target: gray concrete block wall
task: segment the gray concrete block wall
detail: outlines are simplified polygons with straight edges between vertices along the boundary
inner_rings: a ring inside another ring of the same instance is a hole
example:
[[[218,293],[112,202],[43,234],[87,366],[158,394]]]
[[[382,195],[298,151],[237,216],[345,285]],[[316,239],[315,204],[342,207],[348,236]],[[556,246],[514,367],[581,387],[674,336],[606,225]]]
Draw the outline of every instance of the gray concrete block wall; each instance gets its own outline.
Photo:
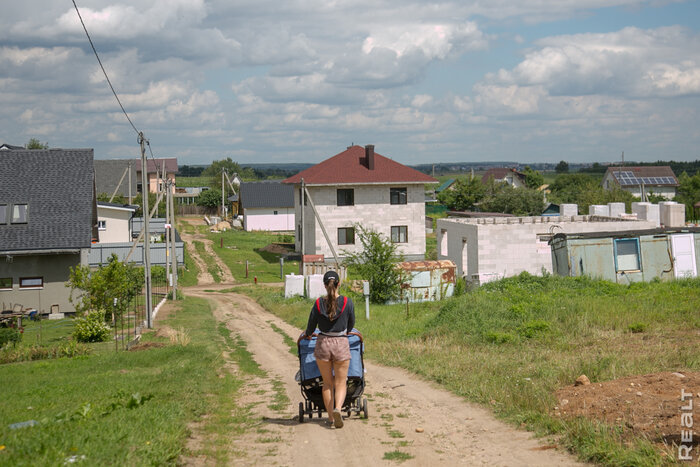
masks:
[[[542,239],[548,238],[553,234],[561,232],[570,233],[605,231],[624,231],[650,229],[656,227],[655,221],[630,221],[618,219],[609,219],[598,221],[591,221],[588,216],[555,217],[556,223],[549,218],[532,217],[518,219],[516,224],[513,218],[461,219],[437,219],[439,236],[447,235],[447,255],[439,254],[437,258],[452,260],[457,266],[457,273],[461,276],[466,274],[468,278],[496,276],[512,276],[524,271],[539,275],[543,271],[552,272],[551,250],[545,247]],[[467,262],[466,269],[462,260],[462,239],[467,239]],[[440,243],[442,238],[437,238]]]
[[[560,216],[574,216],[578,214],[578,208],[577,204],[561,204],[560,207]]]
[[[685,205],[674,202],[659,202],[660,216],[660,220],[661,224],[667,227],[681,227],[685,225]]]
[[[626,210],[626,208],[625,203],[621,202],[611,202],[613,203],[608,203],[609,215],[611,217],[620,217],[621,214],[625,214]]]
[[[610,213],[609,206],[605,205],[590,205],[588,214],[591,215],[603,216],[610,217]]]

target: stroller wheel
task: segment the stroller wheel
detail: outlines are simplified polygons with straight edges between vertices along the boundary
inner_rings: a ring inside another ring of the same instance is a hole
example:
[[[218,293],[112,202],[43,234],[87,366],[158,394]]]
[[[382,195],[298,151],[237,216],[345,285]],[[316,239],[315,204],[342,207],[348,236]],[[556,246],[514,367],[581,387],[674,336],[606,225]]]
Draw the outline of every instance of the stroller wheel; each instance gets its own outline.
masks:
[[[304,415],[305,411],[304,410],[304,406],[303,402],[300,402],[299,405],[299,423],[303,423],[304,419]]]
[[[364,397],[362,406],[363,408],[363,414],[365,419],[369,418],[368,417],[368,402],[366,398],[365,399]]]

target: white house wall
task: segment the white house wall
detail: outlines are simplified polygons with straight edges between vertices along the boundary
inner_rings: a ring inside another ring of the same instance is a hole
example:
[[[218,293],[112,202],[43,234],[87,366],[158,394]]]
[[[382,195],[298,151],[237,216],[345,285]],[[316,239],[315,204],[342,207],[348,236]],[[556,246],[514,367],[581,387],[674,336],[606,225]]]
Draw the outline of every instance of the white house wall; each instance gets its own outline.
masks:
[[[336,186],[307,186],[313,202],[323,222],[329,237],[339,257],[345,256],[347,252],[357,252],[363,249],[356,232],[354,245],[338,245],[338,228],[349,227],[359,224],[368,229],[376,230],[387,238],[391,238],[391,226],[407,226],[407,243],[398,243],[397,252],[403,255],[408,260],[425,258],[425,205],[424,184],[388,184],[386,185]],[[305,254],[322,254],[327,258],[333,258],[331,250],[309,204],[304,211],[305,235]],[[337,192],[339,188],[354,188],[354,206],[337,206]],[[390,205],[390,188],[407,187],[407,204],[399,205]],[[297,216],[302,216],[299,204],[299,189],[295,190],[295,204]],[[297,237],[297,249],[300,250],[300,239]]]
[[[246,208],[244,211],[244,222],[246,231],[262,230],[265,231],[293,231],[295,228],[295,214],[293,208]]]
[[[494,279],[516,275],[525,271],[539,276],[543,271],[552,272],[551,248],[547,243],[552,234],[612,231],[625,231],[656,228],[655,221],[638,221],[611,219],[585,216],[573,216],[569,217],[553,216],[551,217],[527,217],[464,219],[437,219],[437,244],[443,248],[438,248],[438,259],[448,259],[456,263],[458,276],[467,276],[468,280],[482,282]],[[466,265],[463,259],[463,246],[466,242]]]
[[[129,221],[134,211],[119,209],[112,209],[98,206],[98,221],[106,221],[106,230],[98,230],[99,239],[99,243],[114,243],[127,242],[131,241],[131,235]]]

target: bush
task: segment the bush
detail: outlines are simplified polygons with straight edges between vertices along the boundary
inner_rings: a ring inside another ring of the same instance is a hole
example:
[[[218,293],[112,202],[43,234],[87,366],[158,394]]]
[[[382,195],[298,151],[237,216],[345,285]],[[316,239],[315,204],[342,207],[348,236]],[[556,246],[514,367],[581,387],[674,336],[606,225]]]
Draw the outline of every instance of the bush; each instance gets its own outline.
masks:
[[[10,345],[14,346],[16,344],[20,342],[22,335],[17,329],[11,328],[0,328],[0,349],[6,345]]]
[[[73,336],[78,342],[102,342],[109,339],[110,328],[104,321],[105,312],[101,310],[94,310],[88,312],[84,317],[78,318],[76,320]]]

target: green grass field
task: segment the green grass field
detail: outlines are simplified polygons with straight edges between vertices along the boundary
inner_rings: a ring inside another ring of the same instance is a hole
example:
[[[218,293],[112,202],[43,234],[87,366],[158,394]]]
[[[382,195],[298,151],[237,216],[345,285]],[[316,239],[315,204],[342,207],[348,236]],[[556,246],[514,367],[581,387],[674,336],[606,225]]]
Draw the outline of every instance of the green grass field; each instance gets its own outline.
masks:
[[[280,242],[289,243],[294,241],[293,236],[286,234],[277,234],[265,232],[248,232],[237,230],[229,230],[221,233],[206,233],[212,241],[214,250],[230,269],[236,281],[253,283],[255,276],[259,282],[281,282],[285,279],[280,277],[280,255],[261,250],[270,244]],[[299,261],[284,261],[284,274],[299,273]],[[246,261],[248,261],[248,279],[246,275]],[[223,238],[223,248],[220,247]]]
[[[93,355],[0,365],[0,379],[3,383],[3,396],[0,402],[0,465],[64,465],[75,463],[86,465],[153,465],[174,464],[183,452],[190,424],[206,413],[212,430],[203,441],[202,453],[219,463],[226,463],[229,455],[229,434],[245,429],[249,422],[245,411],[236,406],[235,399],[242,382],[221,369],[221,353],[226,347],[206,301],[188,298],[179,303],[182,311],[173,312],[166,322],[170,327],[187,329],[191,341],[187,346],[173,345],[148,333],[143,336],[147,342],[160,341],[166,345],[145,351],[115,352],[111,343],[96,344]],[[65,339],[65,332],[50,333],[47,328],[43,339],[55,343]]]
[[[627,286],[583,278],[538,277],[523,275],[486,285],[465,295],[437,303],[411,304],[407,314],[406,305],[372,305],[370,321],[364,318],[364,301],[356,296],[357,326],[365,335],[366,357],[385,364],[402,367],[425,377],[470,400],[487,406],[500,417],[541,434],[561,435],[563,443],[583,459],[607,465],[662,465],[665,459],[645,440],[621,441],[620,431],[626,427],[608,427],[583,421],[565,421],[551,415],[557,388],[571,384],[581,374],[586,374],[593,382],[610,380],[626,376],[663,371],[700,371],[700,354],[695,344],[700,324],[700,279],[670,282],[638,283]],[[301,329],[305,326],[312,302],[298,298],[285,300],[279,290],[250,288],[243,291],[253,296],[266,308]]]
[[[186,177],[178,176],[176,180],[177,187],[196,187],[209,186],[213,179],[212,177],[205,177],[201,176],[195,177]],[[220,186],[220,179],[219,184]]]

